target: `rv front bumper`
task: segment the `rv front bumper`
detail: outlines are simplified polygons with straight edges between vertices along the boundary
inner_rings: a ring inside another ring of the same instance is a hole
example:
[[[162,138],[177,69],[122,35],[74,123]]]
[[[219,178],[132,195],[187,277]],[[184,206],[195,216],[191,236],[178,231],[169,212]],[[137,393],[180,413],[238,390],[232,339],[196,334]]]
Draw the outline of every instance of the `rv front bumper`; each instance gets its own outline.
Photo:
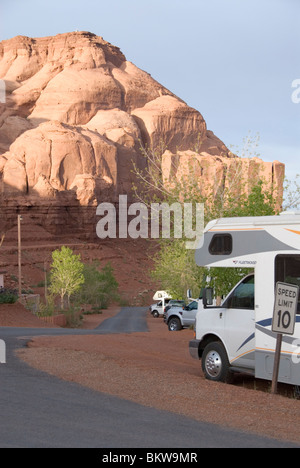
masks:
[[[196,339],[194,339],[189,342],[189,351],[192,358],[199,360],[199,345],[200,341]]]

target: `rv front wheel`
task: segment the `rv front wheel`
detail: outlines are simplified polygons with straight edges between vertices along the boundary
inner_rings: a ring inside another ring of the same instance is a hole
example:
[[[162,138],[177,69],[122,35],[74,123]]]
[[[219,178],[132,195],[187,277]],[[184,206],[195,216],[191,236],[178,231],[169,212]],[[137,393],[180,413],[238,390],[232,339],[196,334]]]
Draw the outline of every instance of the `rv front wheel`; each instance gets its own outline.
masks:
[[[227,382],[229,381],[230,373],[230,366],[225,348],[220,342],[210,342],[205,348],[203,352],[202,359],[202,369],[205,376],[208,380]]]

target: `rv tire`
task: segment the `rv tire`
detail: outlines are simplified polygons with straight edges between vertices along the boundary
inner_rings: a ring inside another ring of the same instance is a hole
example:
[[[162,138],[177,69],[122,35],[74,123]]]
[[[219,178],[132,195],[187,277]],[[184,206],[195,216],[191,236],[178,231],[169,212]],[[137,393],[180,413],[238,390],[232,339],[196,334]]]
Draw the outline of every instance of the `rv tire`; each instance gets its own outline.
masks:
[[[159,314],[157,310],[154,310],[152,314],[154,316],[152,317],[158,318],[159,316]]]
[[[225,382],[229,382],[231,374],[230,371],[230,366],[226,351],[222,343],[217,341],[208,344],[204,349],[202,357],[202,369],[206,379],[216,381]]]

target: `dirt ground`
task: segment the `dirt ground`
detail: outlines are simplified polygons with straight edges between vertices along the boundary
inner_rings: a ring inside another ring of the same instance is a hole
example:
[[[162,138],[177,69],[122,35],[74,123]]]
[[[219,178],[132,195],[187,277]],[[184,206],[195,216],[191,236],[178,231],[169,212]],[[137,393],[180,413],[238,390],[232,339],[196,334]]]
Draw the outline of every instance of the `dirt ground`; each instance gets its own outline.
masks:
[[[161,318],[155,319],[148,313],[148,332],[127,334],[51,337],[40,337],[32,339],[27,347],[18,351],[18,356],[30,365],[63,379],[75,382],[93,389],[133,401],[140,404],[181,414],[198,420],[256,433],[275,438],[300,443],[300,401],[286,394],[283,388],[280,395],[271,395],[267,390],[264,383],[249,377],[238,376],[231,385],[206,381],[202,375],[200,363],[190,357],[187,344],[193,335],[193,331],[188,329],[170,333]],[[0,306],[0,326],[49,326],[17,304],[12,306]],[[100,315],[89,315],[85,317],[82,327],[86,329],[92,329],[104,320],[119,311],[119,307],[111,307]]]
[[[118,283],[121,300],[124,305],[143,305],[151,303],[156,286],[149,276],[149,272],[153,263],[153,257],[157,248],[157,244],[147,239],[95,239],[83,242],[80,236],[54,236],[41,227],[32,223],[30,219],[24,218],[22,225],[21,264],[21,280],[22,290],[28,292],[32,291],[40,296],[42,302],[47,291],[47,274],[49,274],[53,251],[64,245],[69,247],[75,255],[79,255],[82,262],[88,264],[96,260],[101,268],[109,263],[113,269],[115,277]],[[0,249],[0,273],[4,272],[4,287],[18,290],[18,279],[19,275],[18,264],[18,234],[16,226],[6,233],[4,241]]]
[[[27,347],[19,351],[19,357],[31,365],[63,379],[77,382],[82,385],[148,406],[170,411],[204,421],[280,439],[300,443],[300,400],[294,397],[290,386],[279,386],[279,395],[270,395],[270,383],[239,375],[232,385],[210,382],[203,378],[200,363],[189,357],[188,342],[193,336],[193,330],[182,330],[178,332],[169,332],[162,319],[155,319],[148,313],[148,332],[127,334],[88,336],[41,337],[32,339]],[[26,225],[25,220],[22,229],[22,287],[32,289],[43,297],[46,288],[40,285],[45,278],[45,270],[49,270],[52,251],[62,245],[69,245],[75,253],[80,253],[82,261],[89,262],[96,258],[103,266],[109,261],[114,269],[124,304],[149,306],[155,287],[148,274],[155,251],[155,244],[136,241],[127,242],[99,242],[83,243],[78,239],[55,239],[38,226]],[[5,287],[17,287],[18,264],[17,259],[17,233],[15,227],[6,237],[0,251],[0,269],[5,271]],[[17,303],[13,305],[0,305],[0,326],[37,327],[52,327]],[[112,307],[99,315],[86,315],[81,326],[86,329],[93,329],[105,319],[118,312],[119,307]]]

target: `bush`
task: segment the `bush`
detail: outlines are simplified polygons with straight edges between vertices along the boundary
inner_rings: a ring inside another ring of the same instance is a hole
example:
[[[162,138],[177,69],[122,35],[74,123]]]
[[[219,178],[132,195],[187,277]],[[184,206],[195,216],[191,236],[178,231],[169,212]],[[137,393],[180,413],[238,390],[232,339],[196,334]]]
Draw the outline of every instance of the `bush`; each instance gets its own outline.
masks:
[[[16,290],[9,289],[5,288],[0,288],[0,304],[11,304],[16,302],[18,298],[18,294]]]
[[[84,304],[89,304],[96,307],[98,310],[102,308],[107,308],[110,302],[118,299],[118,284],[115,278],[112,266],[109,263],[101,269],[99,270],[99,261],[95,261],[91,264],[85,264],[84,267],[83,273],[85,281],[80,291],[77,292],[74,298],[77,303]]]
[[[41,303],[39,305],[39,310],[37,315],[40,317],[53,316],[55,313],[55,305],[54,296],[50,295],[48,295],[46,299],[46,303],[45,304]]]
[[[80,326],[82,318],[79,307],[74,305],[62,311],[66,318],[66,325],[67,327],[76,328]]]

